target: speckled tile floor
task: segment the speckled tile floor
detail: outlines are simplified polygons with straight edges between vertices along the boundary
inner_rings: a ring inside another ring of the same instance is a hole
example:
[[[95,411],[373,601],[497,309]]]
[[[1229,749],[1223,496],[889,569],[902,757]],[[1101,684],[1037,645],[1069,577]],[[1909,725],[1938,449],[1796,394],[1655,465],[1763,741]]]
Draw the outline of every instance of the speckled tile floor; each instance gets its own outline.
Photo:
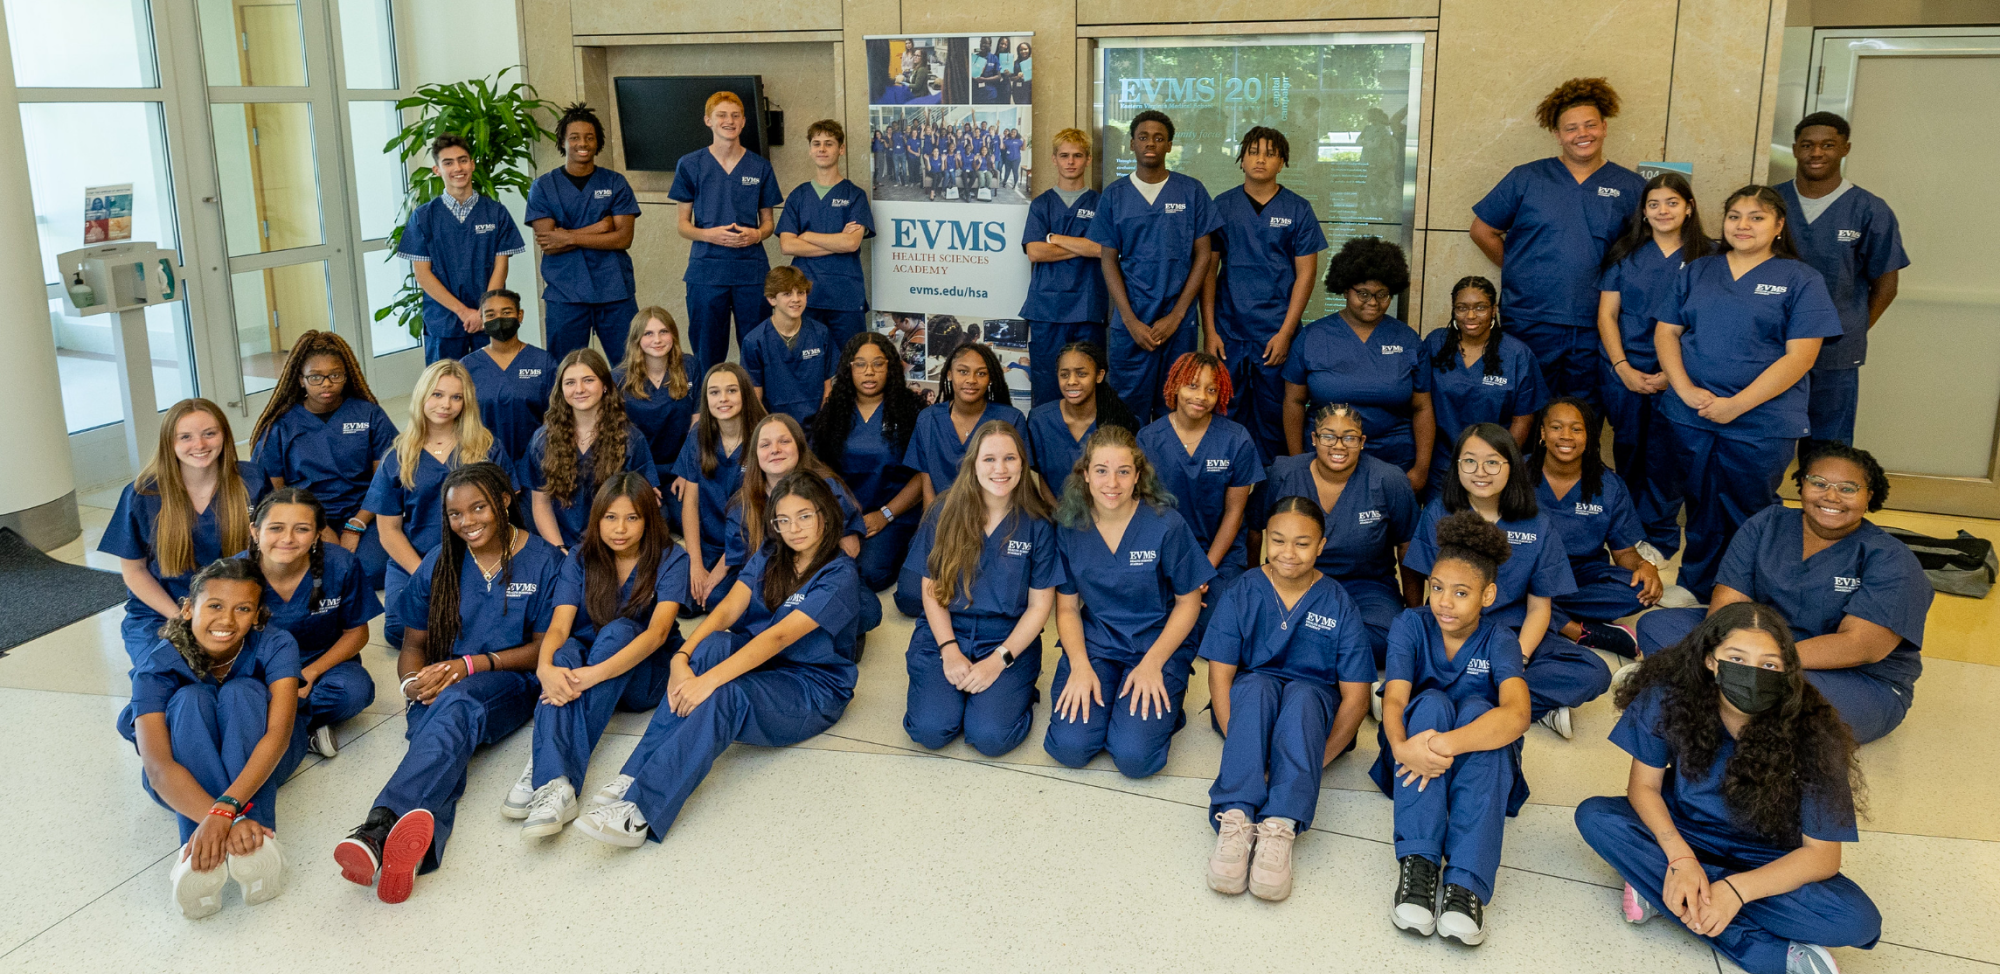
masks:
[[[1586,796],[1621,792],[1628,762],[1604,737],[1616,717],[1606,699],[1579,710],[1572,743],[1531,728],[1525,762],[1535,796],[1509,829],[1488,943],[1475,951],[1400,934],[1385,917],[1394,877],[1390,806],[1365,780],[1374,732],[1327,773],[1316,826],[1296,846],[1297,889],[1285,904],[1216,896],[1202,882],[1211,834],[1202,816],[1221,741],[1198,720],[1178,737],[1164,773],[1133,782],[1100,763],[1077,771],[1057,766],[1039,749],[1040,727],[1016,752],[991,761],[958,744],[934,753],[911,744],[900,728],[908,622],[891,608],[867,655],[854,703],[833,731],[796,748],[729,750],[663,844],[627,853],[571,833],[528,847],[496,808],[529,750],[525,731],[476,757],[446,867],[420,880],[410,903],[390,908],[340,878],[330,855],[403,754],[401,713],[382,703],[340,728],[341,756],[307,762],[279,794],[290,886],[277,901],[246,909],[232,892],[222,914],[191,924],[167,903],[173,819],[140,792],[138,758],[110,727],[127,693],[116,608],[20,647],[0,661],[0,729],[8,781],[27,784],[48,825],[18,832],[0,876],[0,971],[270,969],[275,958],[309,971],[480,971],[550,963],[666,970],[1300,970],[1712,972],[1735,968],[1666,922],[1631,928],[1618,918],[1618,879],[1576,836],[1570,810]],[[1849,974],[2000,971],[2000,755],[1984,743],[2000,720],[2000,668],[1960,660],[1984,658],[2000,602],[1938,599],[1917,706],[1902,729],[1862,751],[1874,810],[1845,867],[1882,908],[1885,935],[1876,950],[1836,952]],[[587,791],[614,773],[643,730],[644,715],[619,715],[594,760]],[[85,537],[56,553],[69,560],[116,568],[94,549],[116,492],[85,497]],[[364,653],[385,701],[394,699],[391,657],[379,643]],[[1199,674],[1187,702],[1193,713],[1207,702]]]

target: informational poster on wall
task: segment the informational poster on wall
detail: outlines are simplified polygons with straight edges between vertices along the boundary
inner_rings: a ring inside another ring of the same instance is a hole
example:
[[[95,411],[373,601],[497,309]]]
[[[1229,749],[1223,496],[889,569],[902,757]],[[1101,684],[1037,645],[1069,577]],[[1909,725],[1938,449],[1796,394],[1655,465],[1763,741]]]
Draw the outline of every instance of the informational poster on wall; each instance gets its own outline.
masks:
[[[84,241],[86,245],[127,240],[132,237],[133,184],[86,188]]]
[[[876,221],[871,288],[871,329],[892,336],[902,353],[908,380],[931,396],[952,352],[968,342],[985,342],[996,351],[1012,395],[1025,410],[1029,398],[1026,325],[1019,317],[1031,270],[1021,243],[1028,210],[1033,149],[1031,104],[1032,32],[1001,34],[867,37],[870,113],[866,144],[873,179],[872,206]]]

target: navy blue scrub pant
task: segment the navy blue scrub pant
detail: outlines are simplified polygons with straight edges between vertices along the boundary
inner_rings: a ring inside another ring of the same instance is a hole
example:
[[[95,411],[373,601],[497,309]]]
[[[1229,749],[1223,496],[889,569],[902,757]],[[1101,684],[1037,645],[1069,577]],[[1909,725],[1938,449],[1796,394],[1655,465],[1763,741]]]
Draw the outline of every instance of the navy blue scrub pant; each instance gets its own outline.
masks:
[[[843,355],[848,341],[866,329],[867,311],[840,311],[808,307],[803,314],[804,320],[818,322],[826,328],[831,338],[836,356]]]
[[[223,795],[244,768],[269,727],[270,687],[252,678],[225,681],[220,687],[207,683],[185,685],[169,698],[164,712],[173,760],[187,770],[204,789],[215,795]],[[250,799],[249,819],[275,830],[275,796],[279,786],[296,768],[305,752],[303,728],[295,729],[290,745],[260,789]],[[135,720],[130,705],[121,712],[117,727],[122,736],[136,744]],[[201,823],[176,814],[181,842],[185,844]],[[141,781],[146,793],[163,807],[171,809],[142,772]]]
[[[1240,669],[1230,687],[1229,733],[1225,737],[1218,775],[1210,791],[1210,818],[1212,827],[1220,828],[1213,816],[1238,808],[1254,823],[1273,817],[1292,818],[1301,833],[1309,827],[1315,814],[1327,741],[1339,702],[1339,693],[1329,685]]]
[[[439,693],[430,704],[409,703],[406,715],[407,753],[372,805],[389,809],[398,817],[420,808],[428,810],[436,820],[432,843],[423,867],[426,871],[439,865],[455,820],[456,805],[466,789],[469,762],[477,748],[496,743],[529,722],[535,710],[540,685],[532,674],[514,671],[480,671]]]
[[[1809,374],[1808,414],[1811,438],[1835,441],[1852,446],[1858,404],[1859,368],[1837,369],[1823,369],[1815,367]]]
[[[134,668],[160,639],[159,632],[165,622],[164,618],[136,598],[130,598],[126,606],[126,613],[120,628],[123,645]]]
[[[382,618],[384,642],[392,649],[400,651],[406,627],[398,612],[401,592],[409,583],[410,573],[392,558],[386,558],[382,583],[384,613]],[[423,624],[428,626],[428,621],[424,619]]]
[[[919,512],[912,511],[887,525],[873,536],[864,536],[861,540],[861,554],[857,560],[857,569],[863,584],[871,593],[881,592],[897,584],[901,567],[907,557],[912,538],[918,527]]]
[[[558,364],[570,352],[587,346],[593,334],[597,337],[608,363],[615,368],[622,360],[629,331],[633,320],[638,315],[638,305],[634,298],[629,297],[618,301],[590,303],[574,303],[545,300],[547,351]]]
[[[1560,323],[1508,320],[1505,330],[1526,344],[1535,355],[1540,367],[1545,386],[1550,397],[1572,396],[1590,403],[1600,416],[1605,414],[1599,396],[1599,363],[1602,357],[1601,343],[1594,324],[1579,327]]]
[[[1281,368],[1263,365],[1263,345],[1256,343],[1233,343],[1225,341],[1223,350],[1231,375],[1233,393],[1226,416],[1248,429],[1256,445],[1262,462],[1268,465],[1276,459],[1291,454],[1284,436],[1285,383]]]
[[[1612,674],[1607,664],[1595,653],[1559,635],[1552,620],[1550,629],[1528,660],[1524,672],[1531,699],[1531,719],[1537,720],[1558,707],[1579,707],[1597,698],[1609,689]]]
[[[591,756],[615,711],[641,712],[655,708],[665,695],[669,678],[671,657],[680,641],[675,637],[623,674],[589,687],[580,697],[561,706],[538,701],[535,711],[533,734],[533,783],[537,788],[557,778],[566,777],[573,788],[581,791]],[[620,617],[601,628],[588,646],[573,636],[557,649],[552,660],[555,666],[572,669],[599,664],[619,653],[647,628],[633,620]]]
[[[730,344],[730,321],[734,317],[736,337],[739,346],[744,337],[770,315],[771,306],[764,295],[762,283],[738,285],[717,285],[688,282],[686,286],[688,314],[688,340],[704,378],[708,369],[727,360]]]
[[[1052,712],[1044,742],[1045,751],[1064,765],[1077,769],[1089,763],[1100,752],[1109,751],[1116,768],[1128,778],[1145,778],[1161,770],[1167,761],[1172,737],[1186,722],[1183,701],[1197,644],[1192,638],[1169,658],[1162,672],[1171,712],[1143,717],[1131,710],[1132,698],[1119,696],[1126,677],[1136,665],[1092,655],[1089,661],[1099,683],[1104,704],[1088,700],[1084,720],[1070,721]],[[1068,655],[1064,653],[1058,664],[1050,689],[1052,704],[1060,699],[1071,673]]]
[[[1419,790],[1418,783],[1405,784],[1393,775],[1395,763],[1384,731],[1378,730],[1379,758],[1370,773],[1380,789],[1394,801],[1394,855],[1398,860],[1415,854],[1443,867],[1442,882],[1459,885],[1477,894],[1483,903],[1491,903],[1496,872],[1501,860],[1505,819],[1517,812],[1527,793],[1519,772],[1519,741],[1498,749],[1458,755],[1450,768]],[[1412,737],[1426,730],[1446,732],[1462,728],[1494,708],[1482,699],[1455,703],[1443,690],[1432,688],[1416,694],[1404,709],[1405,733]]]
[[[1604,414],[1613,431],[1612,453],[1615,469],[1627,487],[1646,538],[1666,557],[1671,557],[1680,547],[1679,515],[1683,503],[1678,477],[1674,476],[1672,440],[1674,425],[1659,408],[1663,397],[1673,395],[1671,391],[1645,396],[1627,389],[1608,364],[1600,359],[1600,393]]]
[[[374,701],[376,689],[373,679],[359,659],[351,658],[331,667],[314,682],[306,698],[299,703],[297,717],[302,731],[340,723],[359,715]]]
[[[1638,600],[1641,589],[1631,585],[1633,572],[1608,561],[1600,554],[1593,558],[1572,560],[1571,567],[1578,589],[1574,594],[1553,597],[1554,614],[1550,630],[1559,630],[1567,620],[1607,623],[1641,612],[1646,606]]]
[[[625,797],[636,805],[649,823],[649,839],[661,841],[686,801],[708,773],[717,757],[734,741],[764,747],[789,747],[819,735],[839,720],[853,694],[811,666],[770,665],[739,676],[719,688],[685,717],[677,716],[669,705],[658,707],[644,735],[621,771],[634,779]],[[752,638],[736,632],[717,632],[704,639],[690,656],[690,667],[698,676],[727,659]]]
[[[1806,670],[1805,677],[1834,707],[1849,727],[1857,742],[1864,744],[1884,737],[1901,724],[1914,700],[1894,685],[1854,669]],[[1658,609],[1643,616],[1637,621],[1638,641],[1642,654],[1648,655],[1676,644],[1700,625],[1706,615],[1705,607]]]
[[[483,332],[472,334],[463,334],[453,337],[438,337],[425,330],[422,339],[426,366],[447,358],[455,360],[461,359],[490,343],[490,337]]]
[[[1036,406],[1061,399],[1057,376],[1061,349],[1074,342],[1093,342],[1103,352],[1107,350],[1108,337],[1106,324],[1094,322],[1050,322],[1031,320],[1027,322],[1029,334],[1029,359],[1032,403]]]
[[[904,728],[912,740],[930,749],[942,748],[963,733],[966,743],[987,757],[1000,757],[1017,747],[1030,732],[1042,659],[1041,638],[1004,669],[992,685],[979,693],[967,693],[954,687],[944,676],[940,646],[925,619],[918,619],[906,655],[909,682]],[[953,619],[953,637],[959,641],[959,650],[976,664],[999,650],[1000,644],[1012,631],[1016,620],[987,616],[975,617],[960,615]]]
[[[1342,578],[1337,580],[1346,590],[1355,603],[1364,623],[1376,666],[1380,668],[1386,664],[1386,652],[1388,632],[1394,620],[1405,608],[1400,590],[1393,583],[1378,579],[1354,579]]]
[[[1779,501],[1777,490],[1797,448],[1795,438],[1741,436],[1677,424],[1673,434],[1675,460],[1688,502],[1685,548],[1678,581],[1704,603],[1710,598],[1722,557],[1738,529],[1750,516]]]
[[[1197,349],[1200,326],[1197,313],[1191,309],[1183,318],[1179,327],[1163,344],[1151,351],[1140,348],[1120,321],[1116,320],[1108,328],[1109,381],[1142,427],[1167,413],[1162,388],[1168,371],[1178,356]]]
[[[1880,935],[1881,919],[1877,908],[1859,886],[1841,873],[1829,879],[1807,884],[1794,891],[1746,903],[1719,936],[1699,938],[1751,974],[1784,974],[1789,943],[1798,942],[1830,947],[1872,948]],[[1669,922],[1680,922],[1667,908],[1662,892],[1668,861],[1656,838],[1625,797],[1600,796],[1584,799],[1575,812],[1575,822],[1584,840]],[[1682,820],[1674,824],[1694,852],[1711,884],[1724,876],[1756,868],[1778,857],[1776,849],[1744,849],[1698,822]]]

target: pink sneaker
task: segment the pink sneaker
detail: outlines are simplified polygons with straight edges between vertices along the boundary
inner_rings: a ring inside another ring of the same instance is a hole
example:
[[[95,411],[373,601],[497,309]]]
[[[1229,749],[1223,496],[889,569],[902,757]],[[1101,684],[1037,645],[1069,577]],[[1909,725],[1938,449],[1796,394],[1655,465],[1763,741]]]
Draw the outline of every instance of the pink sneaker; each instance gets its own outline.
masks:
[[[1294,823],[1288,819],[1275,817],[1266,819],[1257,825],[1255,851],[1249,872],[1249,890],[1258,898],[1273,902],[1285,900],[1291,892],[1293,875],[1291,853],[1296,833]]]
[[[1214,816],[1220,825],[1216,845],[1208,864],[1207,881],[1210,888],[1218,892],[1231,895],[1242,893],[1246,887],[1246,878],[1249,871],[1252,847],[1257,834],[1244,812],[1239,809],[1232,809]]]
[[[1657,915],[1657,911],[1629,883],[1624,886],[1622,897],[1622,910],[1625,921],[1634,924],[1643,923]]]

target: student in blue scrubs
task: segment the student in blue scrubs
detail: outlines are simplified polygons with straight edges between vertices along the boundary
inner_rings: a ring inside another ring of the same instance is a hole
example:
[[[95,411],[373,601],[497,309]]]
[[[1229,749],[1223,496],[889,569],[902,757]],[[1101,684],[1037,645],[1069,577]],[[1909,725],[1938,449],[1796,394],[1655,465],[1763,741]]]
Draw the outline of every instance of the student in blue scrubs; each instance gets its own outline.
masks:
[[[349,345],[334,332],[309,330],[298,337],[251,435],[254,462],[273,487],[298,486],[311,492],[324,504],[329,520],[340,527],[327,530],[326,538],[359,556],[371,587],[381,588],[388,559],[374,521],[376,516],[362,508],[379,460],[392,448],[398,429],[376,401]]]
[[[1617,694],[1622,714],[1610,740],[1633,757],[1625,796],[1588,798],[1574,812],[1583,839],[1625,879],[1621,916],[1634,925],[1665,913],[1751,974],[1831,974],[1839,969],[1827,947],[1873,948],[1881,931],[1881,915],[1860,887],[1840,872],[1843,844],[1859,840],[1854,796],[1864,788],[1852,740],[1825,699],[1810,683],[1786,621],[1768,606],[1738,602],[1711,615],[1687,643],[1648,659]]]
[[[545,414],[545,424],[531,440],[527,460],[534,526],[539,536],[565,553],[583,537],[597,488],[622,470],[636,471],[657,487],[660,477],[642,432],[627,420],[608,364],[594,349],[582,348],[568,354],[558,368],[558,387]]]
[[[1050,510],[1028,476],[1026,441],[1015,427],[995,420],[976,429],[954,484],[924,519],[907,561],[922,580],[922,614],[916,621],[906,655],[909,683],[903,728],[916,743],[935,750],[960,737],[986,757],[998,757],[1013,750],[1029,735],[1042,665],[1042,633],[1065,577]]]
[[[330,759],[338,754],[333,726],[359,715],[373,702],[377,688],[358,656],[368,639],[368,621],[382,614],[382,606],[363,577],[358,560],[346,550],[320,540],[326,523],[323,508],[309,492],[287,487],[269,493],[253,513],[254,557],[261,573],[268,627],[284,630],[296,641],[301,668],[297,693],[297,732],[314,753]]]
[[[776,231],[773,209],[784,199],[769,161],[740,144],[746,122],[746,108],[734,93],[718,90],[707,99],[703,117],[713,136],[711,145],[679,158],[669,196],[678,205],[678,235],[693,243],[683,279],[686,283],[690,345],[703,371],[727,359],[732,315],[738,341],[767,316],[762,287],[770,264],[761,243]]]
[[[1502,599],[1500,574],[1507,564],[1534,553],[1513,550],[1505,531],[1472,511],[1463,510],[1436,523],[1436,546],[1424,585],[1426,605],[1403,612],[1391,629],[1377,757],[1370,776],[1395,805],[1395,849],[1400,871],[1390,918],[1398,928],[1427,937],[1435,933],[1474,947],[1486,938],[1483,910],[1493,898],[1506,818],[1516,815],[1529,794],[1520,766],[1522,737],[1530,722],[1530,692],[1515,631],[1489,612]]]
[[[1571,709],[1593,700],[1608,689],[1611,674],[1605,663],[1594,653],[1561,636],[1553,622],[1553,600],[1576,592],[1564,540],[1556,523],[1536,502],[1535,481],[1510,433],[1489,423],[1468,428],[1453,447],[1459,469],[1424,509],[1404,560],[1406,569],[1429,574],[1438,555],[1438,525],[1447,515],[1471,509],[1503,530],[1515,555],[1500,566],[1494,580],[1497,596],[1485,615],[1495,624],[1512,628],[1527,660],[1523,671],[1529,685],[1533,719],[1565,738],[1572,738]]]
[[[510,256],[525,252],[526,245],[510,212],[497,200],[481,196],[473,186],[474,165],[469,144],[460,135],[445,134],[432,139],[433,172],[443,181],[444,193],[413,210],[399,237],[397,256],[410,261],[414,277],[423,292],[422,308],[424,353],[427,366],[441,358],[460,359],[488,343],[479,301],[486,292],[505,287]]]
[[[848,342],[827,401],[807,432],[812,452],[851,489],[864,520],[865,530],[856,560],[863,586],[870,592],[881,592],[895,584],[920,520],[921,484],[901,461],[925,404],[921,396],[903,380],[901,359],[890,337],[867,331]]]
[[[1776,490],[1801,438],[1809,436],[1807,375],[1825,338],[1841,335],[1841,323],[1820,274],[1795,258],[1782,197],[1767,186],[1739,188],[1725,203],[1725,251],[1689,263],[1654,309],[1656,350],[1673,391],[1661,405],[1674,428],[1672,464],[1687,497],[1686,540],[1678,582],[1700,599],[1707,599],[1729,540],[1749,516],[1778,501]]]
[[[1063,652],[1050,691],[1054,704],[1043,748],[1065,766],[1081,767],[1106,750],[1122,775],[1143,779],[1165,765],[1172,737],[1187,721],[1182,702],[1198,646],[1194,633],[1204,591],[1216,574],[1129,430],[1107,424],[1091,435],[1062,494],[1057,514],[1065,580],[1058,587],[1056,619]]]
[[[780,541],[757,552],[725,599],[669,659],[671,673],[666,696],[620,774],[599,795],[623,794],[622,799],[593,807],[576,822],[579,831],[603,842],[632,849],[662,839],[716,760],[733,741],[772,748],[795,745],[828,729],[841,718],[855,687],[856,608],[862,593],[852,560],[841,551],[835,532],[826,529],[840,520],[838,504],[822,480],[803,472],[782,479],[772,495],[772,528]]]
[[[1498,322],[1497,290],[1483,277],[1467,276],[1452,286],[1452,322],[1425,337],[1421,359],[1429,371],[1427,381],[1437,430],[1433,442],[1451,442],[1465,428],[1483,422],[1509,429],[1519,445],[1528,445],[1535,414],[1547,396],[1534,354],[1519,340],[1501,331]],[[1428,483],[1434,490],[1449,478],[1451,464],[1443,451],[1434,449]]]
[[[670,657],[682,645],[676,619],[687,598],[688,556],[668,536],[655,489],[639,475],[626,471],[608,481],[593,501],[591,524],[580,547],[565,560],[551,597],[552,618],[540,645],[536,674],[542,692],[535,714],[531,760],[502,806],[503,816],[523,820],[523,840],[554,836],[579,813],[578,796],[593,753],[615,711],[640,712],[656,708],[666,692]],[[593,805],[624,798],[622,791],[593,797]]]
[[[519,294],[502,288],[488,293],[482,300],[481,310],[491,343],[461,360],[472,378],[483,424],[492,433],[498,446],[516,463],[509,472],[518,486],[528,483],[525,462],[529,443],[540,426],[555,385],[556,360],[545,351],[518,338],[522,317]]]
[[[1091,342],[1104,349],[1108,340],[1105,322],[1107,302],[1100,260],[1102,247],[1087,236],[1099,204],[1099,193],[1088,185],[1088,169],[1093,155],[1089,136],[1074,127],[1057,132],[1051,145],[1056,185],[1035,197],[1029,207],[1022,246],[1032,265],[1027,295],[1018,316],[1027,322],[1032,402],[1036,409],[1060,397],[1056,374],[1062,349],[1079,342]]]
[[[1851,150],[1849,122],[1832,112],[1814,112],[1796,123],[1793,153],[1798,168],[1794,179],[1775,186],[1793,217],[1791,235],[1803,261],[1820,272],[1841,321],[1842,333],[1825,341],[1811,373],[1808,412],[1813,437],[1852,444],[1859,387],[1858,372],[1866,357],[1869,333],[1897,295],[1901,268],[1909,266],[1895,214],[1884,200],[1846,180],[1841,163]]]
[[[507,475],[496,465],[482,462],[453,470],[441,487],[449,531],[404,589],[399,614],[410,621],[397,664],[399,686],[407,702],[407,753],[373,803],[366,820],[335,848],[333,856],[345,879],[363,886],[374,885],[382,903],[401,903],[409,897],[417,873],[438,869],[466,785],[468,764],[477,748],[497,743],[531,720],[540,688],[535,676],[541,640],[550,623],[553,591],[563,563],[561,552],[520,525]]]
[[[1203,615],[1195,630],[1198,640],[1218,597],[1249,567],[1246,511],[1253,488],[1266,478],[1253,434],[1235,421],[1219,416],[1232,400],[1229,370],[1219,358],[1204,352],[1189,352],[1176,359],[1166,377],[1165,404],[1171,412],[1144,427],[1136,437],[1163,489],[1172,497],[1216,573],[1206,597]]]
[[[824,325],[804,317],[813,283],[796,267],[782,266],[768,272],[763,290],[770,307],[770,315],[741,340],[742,363],[767,411],[786,414],[803,424],[809,422],[828,395],[842,345],[837,344]]]
[[[1030,465],[1044,500],[1053,505],[1081,452],[1083,443],[1102,423],[1121,426],[1136,434],[1141,426],[1106,380],[1107,364],[1103,347],[1087,342],[1077,342],[1063,347],[1057,357],[1058,399],[1032,408],[1023,431],[1029,440]]]
[[[980,425],[997,419],[1021,429],[1025,424],[1025,415],[1008,403],[1010,397],[996,353],[986,344],[974,342],[959,346],[946,362],[937,403],[921,412],[903,462],[921,477],[924,503],[926,510],[949,488],[965,452],[967,439]]]
[[[1389,628],[1405,606],[1398,568],[1419,519],[1418,503],[1404,471],[1365,453],[1366,436],[1359,411],[1349,404],[1335,403],[1321,408],[1311,429],[1314,452],[1281,459],[1269,468],[1264,490],[1267,497],[1301,496],[1314,499],[1325,514],[1323,548],[1317,560],[1317,569],[1340,584],[1356,605],[1376,666],[1385,663]]]
[[[710,368],[703,381],[701,402],[694,429],[673,464],[674,490],[679,498],[682,543],[690,557],[690,612],[704,612],[727,596],[735,578],[724,557],[729,502],[742,483],[744,445],[751,429],[762,422],[765,414],[741,365],[725,363]]]
[[[439,544],[443,530],[442,503],[437,487],[451,470],[468,463],[494,462],[511,473],[517,465],[484,427],[475,405],[476,391],[467,369],[457,361],[442,360],[426,368],[412,392],[407,428],[399,432],[379,463],[361,507],[375,515],[388,561],[384,579],[385,599],[394,607],[402,590],[425,556]],[[392,610],[385,619],[384,639],[391,648],[400,648],[404,622]]]
[[[840,165],[845,152],[844,127],[830,118],[814,122],[807,131],[809,153],[815,167],[815,179],[794,189],[787,198],[776,228],[781,252],[793,258],[792,266],[803,272],[811,283],[811,294],[804,317],[823,326],[830,333],[836,354],[854,336],[865,330],[868,305],[859,250],[863,240],[875,235],[874,221],[866,192],[843,176]]]
[[[697,408],[700,374],[693,356],[685,354],[677,321],[665,308],[650,306],[641,310],[631,326],[623,364],[613,369],[613,381],[623,402],[628,420],[641,430],[656,464],[670,463],[680,452],[692,426]]]
[[[1143,424],[1166,412],[1161,396],[1165,370],[1180,355],[1198,348],[1200,322],[1188,320],[1208,272],[1212,244],[1209,237],[1222,224],[1201,181],[1165,168],[1175,134],[1173,121],[1163,112],[1148,109],[1134,116],[1128,131],[1137,169],[1127,177],[1110,182],[1101,195],[1086,235],[1100,246],[1100,266],[1115,318],[1108,331],[1112,383]]]
[[[625,333],[637,311],[630,248],[640,207],[624,175],[596,165],[594,160],[604,147],[604,128],[593,112],[581,103],[565,109],[556,126],[557,141],[564,151],[565,166],[539,176],[530,187],[524,219],[533,230],[542,256],[540,269],[544,284],[545,331],[550,355],[559,360],[578,348],[587,347],[594,333],[612,364],[617,364],[625,346]]]
[[[1417,332],[1387,313],[1391,302],[1408,288],[1411,275],[1400,247],[1376,237],[1351,238],[1330,260],[1325,285],[1329,292],[1343,295],[1344,309],[1309,324],[1295,341],[1282,370],[1286,384],[1285,435],[1291,454],[1307,452],[1306,419],[1331,402],[1346,402],[1359,408],[1367,438],[1366,452],[1404,470],[1414,490],[1422,492],[1428,481],[1436,427],[1428,385],[1430,373]]]
[[[1914,685],[1922,672],[1921,647],[1933,592],[1914,553],[1863,516],[1883,507],[1889,487],[1885,472],[1871,454],[1831,441],[1816,441],[1809,446],[1794,477],[1802,500],[1801,511],[1775,504],[1750,518],[1736,536],[1722,562],[1708,610],[1710,618],[1731,603],[1750,601],[1772,606],[1789,621],[1807,679],[1832,704],[1861,744],[1884,737],[1902,722],[1914,700]],[[1649,654],[1675,643],[1699,623],[1701,608],[1660,610],[1640,617],[1639,644]]]
[[[248,904],[263,903],[283,892],[283,857],[275,838],[275,795],[303,754],[294,744],[300,668],[297,644],[285,630],[263,627],[262,585],[255,563],[228,557],[209,563],[190,578],[186,600],[131,671],[132,701],[117,718],[120,734],[134,743],[144,767],[142,784],[153,799],[177,815],[181,845],[170,873],[174,900],[189,920],[209,916],[221,909],[223,887],[233,877]]]
[[[1640,556],[1637,547],[1644,539],[1633,501],[1620,477],[1603,466],[1596,419],[1587,404],[1571,396],[1549,402],[1535,417],[1538,439],[1527,459],[1529,474],[1536,486],[1537,505],[1558,525],[1577,591],[1555,598],[1552,625],[1563,637],[1588,648],[1600,649],[1628,657],[1636,656],[1637,649],[1631,629],[1610,623],[1658,604],[1664,590],[1657,568]]]
[[[1284,435],[1285,384],[1282,372],[1318,275],[1319,253],[1329,245],[1310,202],[1276,181],[1289,162],[1289,140],[1278,130],[1257,125],[1245,133],[1238,145],[1237,162],[1245,177],[1244,183],[1217,196],[1214,204],[1220,227],[1214,237],[1216,273],[1202,289],[1202,311],[1207,350],[1228,362],[1235,396],[1228,405],[1231,416],[1253,432],[1263,463],[1293,452]]]
[[[771,490],[786,476],[801,469],[820,478],[835,497],[842,516],[836,535],[842,551],[852,559],[861,553],[861,539],[867,530],[859,507],[847,485],[810,450],[804,431],[796,422],[782,413],[769,414],[751,429],[747,442],[741,486],[729,502],[724,538],[724,562],[729,572],[740,572],[754,553],[769,546],[775,536],[769,533]],[[858,607],[859,633],[872,631],[881,621],[879,600],[864,597]]]
[[[1551,394],[1576,396],[1594,402],[1599,370],[1596,326],[1599,306],[1598,270],[1606,251],[1640,205],[1646,180],[1603,156],[1609,120],[1619,114],[1620,97],[1603,78],[1573,78],[1561,84],[1538,105],[1535,119],[1559,141],[1558,155],[1515,167],[1473,208],[1472,241],[1503,273],[1503,305],[1507,308],[1509,330],[1535,352]]]
[[[1662,563],[1680,549],[1680,482],[1673,469],[1672,425],[1663,410],[1670,386],[1655,351],[1653,307],[1671,290],[1685,264],[1710,254],[1716,246],[1704,231],[1689,180],[1677,172],[1663,172],[1646,182],[1643,206],[1633,214],[1627,230],[1608,250],[1599,282],[1598,330],[1603,352],[1598,386],[1604,414],[1614,432],[1612,451],[1617,473],[1632,495],[1646,540]]]
[[[239,554],[252,544],[251,508],[271,487],[255,464],[237,460],[233,433],[221,407],[205,399],[186,399],[175,404],[163,415],[155,455],[134,481],[125,487],[97,548],[120,559],[120,572],[130,595],[120,630],[125,649],[134,665],[153,648],[161,626],[178,612],[190,577],[201,567],[217,559]]]
[[[1225,737],[1219,773],[1210,791],[1209,817],[1217,823],[1218,839],[1207,868],[1209,888],[1229,895],[1248,890],[1261,899],[1276,901],[1288,898],[1292,884],[1291,847],[1297,834],[1310,828],[1316,808],[1323,766],[1354,745],[1356,731],[1366,713],[1375,670],[1362,617],[1342,586],[1315,568],[1324,544],[1325,514],[1309,496],[1287,495],[1275,502],[1263,537],[1265,562],[1221,594],[1199,651],[1206,664],[1215,723]]]

